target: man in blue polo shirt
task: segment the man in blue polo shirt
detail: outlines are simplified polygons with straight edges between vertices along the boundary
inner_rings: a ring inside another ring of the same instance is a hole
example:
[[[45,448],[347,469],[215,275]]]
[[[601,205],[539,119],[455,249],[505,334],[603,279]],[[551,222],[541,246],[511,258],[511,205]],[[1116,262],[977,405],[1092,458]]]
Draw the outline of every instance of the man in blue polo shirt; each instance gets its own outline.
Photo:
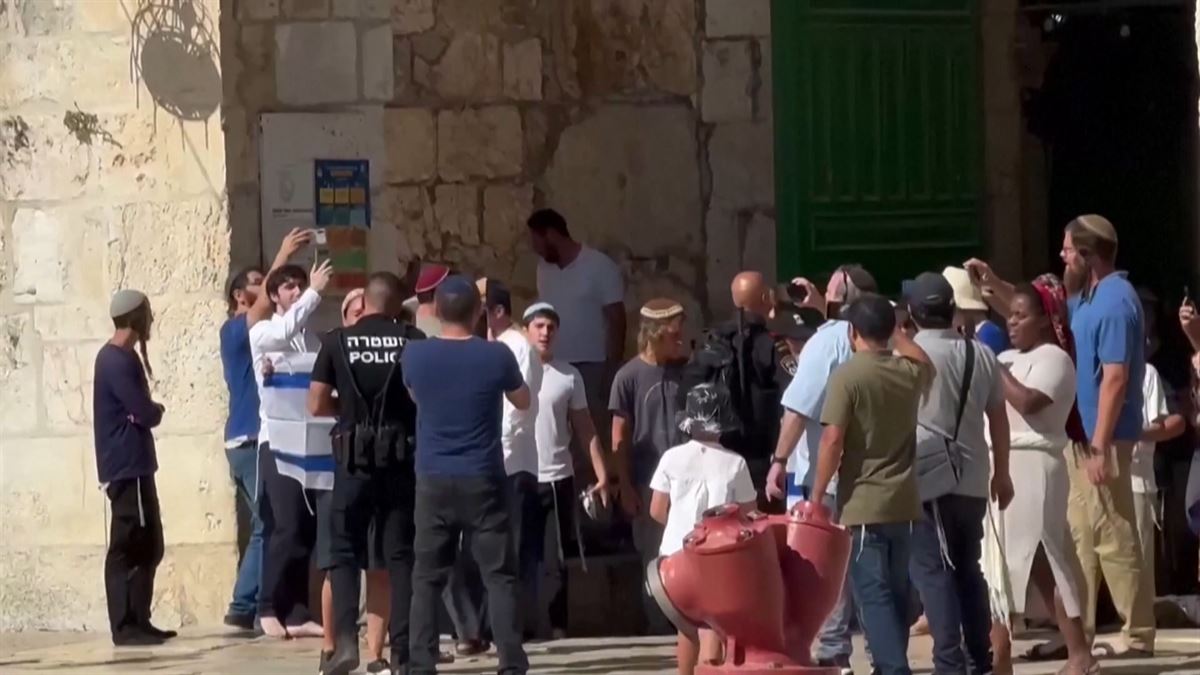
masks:
[[[1145,369],[1143,315],[1137,291],[1115,267],[1118,239],[1114,226],[1100,215],[1082,215],[1067,225],[1061,254],[1076,350],[1078,408],[1089,440],[1089,447],[1068,452],[1070,482],[1069,519],[1086,583],[1082,618],[1087,636],[1094,638],[1098,587],[1102,573],[1123,622],[1123,645],[1111,651],[1133,657],[1153,654],[1155,631],[1152,595],[1138,592],[1142,574],[1154,574],[1142,565],[1131,479],[1132,451],[1142,432],[1142,382]],[[1011,295],[1012,286],[998,278],[986,264],[975,260],[966,263],[985,288],[1000,298]]]

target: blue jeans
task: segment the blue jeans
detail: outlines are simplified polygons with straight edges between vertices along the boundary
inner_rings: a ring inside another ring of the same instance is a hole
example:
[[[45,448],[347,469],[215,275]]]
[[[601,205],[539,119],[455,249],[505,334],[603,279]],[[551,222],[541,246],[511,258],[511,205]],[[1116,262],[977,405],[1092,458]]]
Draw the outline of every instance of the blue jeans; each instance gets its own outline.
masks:
[[[226,449],[226,454],[237,491],[246,504],[251,516],[252,530],[239,569],[228,611],[233,615],[254,617],[257,613],[263,551],[263,525],[255,503],[257,472],[257,446],[252,441],[236,448]]]
[[[855,608],[849,575],[847,575],[839,601],[820,629],[813,656],[821,662],[848,659],[853,652],[850,624]],[[799,501],[809,499],[810,489],[805,486],[794,486],[789,475],[788,490],[788,504],[789,508]],[[827,494],[824,499],[824,504],[836,518],[839,514],[836,501],[836,495]]]
[[[913,526],[910,522],[860,525],[850,527],[853,538],[849,573],[855,602],[858,606],[863,627],[875,671],[881,675],[911,675],[907,654],[909,636],[908,603],[910,538]]]
[[[955,495],[948,495],[923,504],[923,518],[914,526],[910,574],[919,591],[934,642],[933,659],[936,675],[954,675],[970,673],[992,673],[992,656],[990,640],[991,618],[988,588],[980,566],[983,536],[983,523],[987,507],[987,499]]]

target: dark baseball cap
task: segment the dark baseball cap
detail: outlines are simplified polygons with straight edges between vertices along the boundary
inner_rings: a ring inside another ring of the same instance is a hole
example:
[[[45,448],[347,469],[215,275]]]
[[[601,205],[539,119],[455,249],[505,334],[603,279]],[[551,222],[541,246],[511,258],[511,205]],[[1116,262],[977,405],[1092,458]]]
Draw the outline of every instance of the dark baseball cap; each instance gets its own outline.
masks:
[[[946,316],[952,314],[955,306],[954,299],[954,291],[949,281],[941,274],[930,272],[921,274],[908,285],[904,292],[905,297],[913,310],[928,315]]]
[[[812,337],[823,320],[819,312],[808,308],[776,308],[774,315],[767,323],[767,328],[773,335],[799,341],[806,341]]]

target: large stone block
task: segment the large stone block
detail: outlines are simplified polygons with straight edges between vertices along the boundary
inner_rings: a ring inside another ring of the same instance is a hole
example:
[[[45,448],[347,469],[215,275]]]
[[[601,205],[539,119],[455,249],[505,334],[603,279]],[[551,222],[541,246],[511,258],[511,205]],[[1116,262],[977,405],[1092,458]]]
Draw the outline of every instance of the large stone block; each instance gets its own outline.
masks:
[[[517,248],[525,245],[528,237],[526,221],[533,209],[533,188],[529,185],[491,185],[484,188],[484,243],[498,252],[501,257],[512,257]]]
[[[419,33],[433,28],[435,21],[434,0],[392,0],[392,7],[391,18],[394,31],[399,34],[406,34]]]
[[[542,52],[540,40],[534,38],[514,44],[504,45],[503,72],[504,96],[512,99],[537,101],[542,99]]]
[[[490,101],[500,97],[503,87],[501,52],[499,39],[491,35],[475,33],[461,33],[454,36],[440,60],[430,68],[430,85],[441,96],[449,99],[476,102]]]
[[[477,186],[460,184],[443,184],[436,187],[434,199],[435,220],[438,228],[443,234],[455,239],[464,244],[475,245],[480,244],[479,227],[479,191]]]
[[[436,144],[437,140],[435,119],[432,111],[420,108],[390,108],[385,110],[384,119],[385,144],[388,152],[388,183],[405,183],[426,181],[436,176],[437,160]]]
[[[151,297],[155,315],[154,335],[148,345],[149,360],[154,372],[153,396],[168,409],[158,433],[165,436],[173,433],[190,434],[212,433],[222,427],[227,411],[225,390],[220,368],[214,366],[220,362],[218,333],[220,326],[226,317],[224,303],[214,293],[206,300],[185,296]]]
[[[38,360],[41,350],[41,345],[26,314],[0,316],[0,382],[4,383],[0,390],[0,430],[5,436],[4,442],[0,443],[0,451],[12,443],[8,439],[11,434],[30,431],[38,427],[40,392]]]
[[[417,186],[388,188],[381,204],[396,227],[396,254],[398,261],[407,262],[424,259],[428,255],[427,237],[434,236],[437,231],[432,208],[426,188]],[[441,243],[440,236],[438,234],[434,251],[440,253]]]
[[[71,630],[108,631],[102,572],[106,550],[103,544],[30,547],[6,542],[0,548],[0,619],[0,630]],[[220,624],[236,574],[237,550],[233,542],[222,544],[167,546],[163,562],[158,568],[152,612],[157,626],[172,627]],[[102,528],[101,511],[97,510],[89,514],[95,528]]]
[[[444,110],[438,114],[438,168],[440,177],[448,181],[461,181],[471,178],[493,178],[519,175],[522,167],[523,147],[520,114],[514,106],[498,106],[458,111]]]
[[[749,121],[753,115],[753,91],[754,71],[751,54],[751,43],[747,41],[709,41],[704,44],[703,66],[704,80],[701,109],[703,120],[710,122]]]
[[[688,105],[639,106],[610,105],[599,108],[592,116],[564,130],[545,176],[546,201],[565,215],[577,237],[592,244],[607,247],[629,247],[631,255],[646,256],[677,252],[699,253],[701,248],[700,178],[697,163],[695,121]]]
[[[43,305],[34,305],[33,325],[43,342],[91,340],[101,340],[110,336],[113,326],[107,311],[107,304],[101,302]]]
[[[330,17],[330,0],[283,0],[282,8],[284,16],[288,18],[305,19],[317,19]]]
[[[215,116],[203,122],[180,123],[171,121],[148,106],[138,112],[94,115],[82,111],[23,116],[27,147],[5,157],[0,150],[0,200],[27,201],[61,201],[77,197],[102,196],[109,202],[125,199],[148,199],[155,195],[211,193],[224,183],[224,144],[219,119]]]
[[[696,93],[697,76],[695,38],[697,30],[697,9],[695,0],[615,0],[599,3],[588,0],[569,0],[553,6],[552,33],[549,38],[557,76],[556,86],[570,97],[603,97],[613,95],[668,95],[687,96]]]
[[[106,540],[104,501],[95,471],[94,447],[90,435],[83,435],[14,440],[6,440],[0,447],[0,507],[6,515],[0,521],[0,541],[27,546],[104,545]]]
[[[238,67],[223,73],[227,89],[231,86],[237,94],[227,98],[231,101],[237,101],[251,110],[259,110],[273,107],[277,104],[275,24],[244,23],[240,26],[236,50],[226,50],[223,63]]]
[[[706,12],[705,32],[708,37],[755,36],[766,36],[771,34],[771,15],[770,0],[706,0],[705,8]]]
[[[275,27],[275,41],[276,91],[280,102],[295,105],[354,102],[358,98],[357,41],[354,25],[349,22],[306,22],[282,24]]]
[[[776,224],[775,219],[761,212],[755,212],[745,227],[742,257],[742,268],[761,271],[769,278],[775,278],[777,263],[777,249]]]
[[[266,20],[275,18],[279,15],[280,7],[280,0],[240,0],[239,5],[241,18],[255,20]]]
[[[49,429],[55,431],[72,431],[85,434],[89,429],[93,416],[93,390],[95,358],[103,342],[97,341],[80,344],[47,344],[44,349],[43,362],[42,395],[46,413],[46,423]]]
[[[76,107],[88,111],[134,108],[137,92],[130,70],[130,44],[127,36],[81,36],[42,40],[13,40],[0,42],[0,93],[0,109],[36,104],[66,108]]]
[[[15,270],[12,292],[17,303],[59,303],[69,297],[102,300],[109,296],[103,273],[107,235],[104,229],[87,220],[79,209],[65,207],[51,210],[18,209],[12,227]]]
[[[194,293],[221,293],[228,269],[229,253],[229,236],[224,203],[218,200],[202,198],[196,200],[177,202],[147,202],[94,210],[87,213],[86,219],[108,229],[109,252],[106,272],[110,289],[133,287],[151,295]],[[168,224],[170,235],[165,234]]]
[[[230,185],[258,184],[260,167],[259,158],[259,126],[257,116],[240,107],[227,107],[222,110],[223,122],[222,127],[225,137],[228,177]]]
[[[67,234],[66,226],[61,219],[45,211],[33,209],[20,209],[16,213],[12,227],[14,247],[15,275],[12,292],[18,302],[58,302],[63,299],[65,283],[68,251],[64,251],[64,240]]]
[[[766,124],[740,123],[716,125],[708,145],[708,154],[712,175],[712,203],[723,208],[755,206],[769,206],[774,204],[773,144],[774,140],[770,126]]]
[[[710,209],[705,219],[706,249],[706,270],[708,301],[708,307],[715,315],[720,316],[732,310],[732,300],[730,292],[731,278],[741,270],[742,257],[741,217],[735,212],[717,207]]]
[[[369,101],[387,101],[392,99],[394,95],[395,75],[393,49],[393,36],[390,25],[386,24],[366,29],[362,35],[362,60],[363,96]]]
[[[160,469],[156,478],[164,524],[164,534],[167,546],[231,542],[237,539],[235,506],[237,495],[229,473],[229,465],[224,452],[220,433],[209,433],[200,435],[176,436],[165,434],[157,440],[157,450]],[[187,414],[182,410],[175,414]]]
[[[120,2],[64,0],[35,0],[22,3],[9,3],[10,8],[15,7],[20,14],[19,22],[23,25],[25,36],[38,36],[68,33],[129,33],[130,21]]]

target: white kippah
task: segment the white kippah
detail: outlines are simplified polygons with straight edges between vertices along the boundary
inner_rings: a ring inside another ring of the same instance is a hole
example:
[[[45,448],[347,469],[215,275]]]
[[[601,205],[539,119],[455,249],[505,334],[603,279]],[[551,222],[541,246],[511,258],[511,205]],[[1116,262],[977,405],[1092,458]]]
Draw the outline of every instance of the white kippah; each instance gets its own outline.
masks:
[[[536,302],[527,308],[523,314],[522,320],[527,323],[531,320],[536,313],[540,311],[549,311],[557,314],[556,310],[550,303],[544,302]]]
[[[140,291],[130,289],[126,289],[115,292],[110,300],[110,318],[116,318],[128,314],[143,305],[147,300],[146,296]]]

